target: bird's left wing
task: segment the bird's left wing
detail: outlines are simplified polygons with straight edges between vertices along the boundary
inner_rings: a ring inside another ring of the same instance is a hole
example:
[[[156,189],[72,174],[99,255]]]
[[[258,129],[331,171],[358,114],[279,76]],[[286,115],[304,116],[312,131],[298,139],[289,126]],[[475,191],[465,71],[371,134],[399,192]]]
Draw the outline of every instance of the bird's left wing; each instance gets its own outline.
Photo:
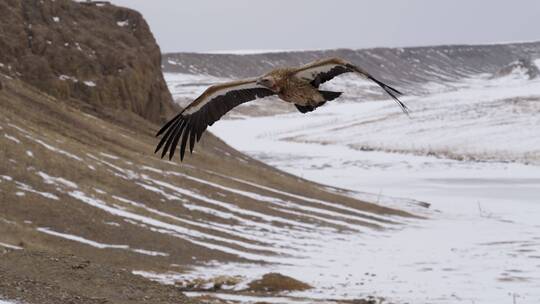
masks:
[[[254,78],[220,84],[211,86],[207,90],[162,127],[158,132],[156,136],[164,134],[156,148],[155,153],[163,148],[161,157],[164,157],[168,151],[170,160],[173,157],[177,146],[181,138],[180,151],[180,158],[183,160],[188,139],[191,153],[196,141],[198,142],[203,132],[216,121],[233,108],[243,103],[275,94],[273,91],[256,84],[256,79]]]
[[[310,63],[296,69],[295,75],[300,78],[310,82],[314,87],[318,88],[323,83],[332,79],[337,76],[345,73],[354,72],[374,82],[378,85],[388,94],[394,99],[404,112],[408,114],[409,111],[406,105],[401,102],[398,98],[402,93],[390,86],[378,80],[362,69],[340,58],[329,58]]]

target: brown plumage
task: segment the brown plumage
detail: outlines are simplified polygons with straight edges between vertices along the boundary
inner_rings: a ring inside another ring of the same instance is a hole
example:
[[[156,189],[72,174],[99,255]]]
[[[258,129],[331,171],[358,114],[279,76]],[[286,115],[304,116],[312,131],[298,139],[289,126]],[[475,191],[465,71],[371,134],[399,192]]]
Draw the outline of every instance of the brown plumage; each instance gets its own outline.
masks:
[[[318,61],[296,68],[284,68],[276,69],[260,77],[241,80],[211,86],[207,90],[162,127],[158,132],[156,136],[164,134],[156,148],[155,153],[162,149],[161,158],[169,152],[169,160],[174,156],[176,148],[180,143],[180,157],[183,161],[187,144],[189,139],[189,147],[191,152],[205,130],[216,121],[233,108],[243,103],[268,96],[276,95],[285,102],[293,103],[301,113],[311,112],[328,101],[338,98],[343,93],[320,90],[318,89],[321,84],[341,74],[351,72],[356,73],[376,83],[395,100],[404,112],[408,114],[408,109],[397,97],[402,94],[395,89],[381,82],[363,70],[339,58],[331,58]]]

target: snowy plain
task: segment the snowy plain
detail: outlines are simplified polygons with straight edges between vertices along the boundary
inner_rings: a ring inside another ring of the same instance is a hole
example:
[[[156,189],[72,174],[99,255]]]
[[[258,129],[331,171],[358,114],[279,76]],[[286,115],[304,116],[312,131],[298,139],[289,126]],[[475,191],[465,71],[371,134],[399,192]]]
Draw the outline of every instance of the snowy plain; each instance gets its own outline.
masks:
[[[345,235],[328,239],[321,236],[318,245],[304,252],[305,258],[292,261],[285,259],[268,267],[237,265],[210,265],[193,272],[194,276],[206,275],[237,274],[254,279],[271,270],[292,276],[316,286],[314,291],[288,295],[292,302],[296,297],[316,299],[357,298],[374,295],[388,298],[399,303],[540,303],[540,80],[526,78],[526,72],[518,69],[505,76],[479,75],[453,83],[427,83],[421,89],[428,94],[403,98],[413,111],[410,118],[400,113],[399,108],[389,100],[358,100],[361,92],[377,88],[346,76],[336,80],[329,88],[346,92],[342,102],[331,103],[306,116],[295,112],[284,115],[223,120],[211,127],[211,131],[239,150],[280,169],[320,183],[351,190],[350,194],[414,212],[420,211],[403,200],[387,198],[410,198],[431,204],[429,210],[420,212],[429,219],[412,222],[402,229],[385,232]],[[192,98],[201,93],[207,83],[217,79],[210,77],[169,74],[166,78],[175,96]]]

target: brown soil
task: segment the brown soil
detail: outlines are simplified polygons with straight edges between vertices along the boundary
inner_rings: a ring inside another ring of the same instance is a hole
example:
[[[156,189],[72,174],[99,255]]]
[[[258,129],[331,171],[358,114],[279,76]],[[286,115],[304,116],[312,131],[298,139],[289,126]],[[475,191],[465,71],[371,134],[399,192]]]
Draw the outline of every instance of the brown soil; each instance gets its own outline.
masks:
[[[151,282],[141,277],[131,274],[129,270],[119,268],[109,265],[99,264],[87,259],[74,256],[22,250],[0,252],[0,295],[10,299],[15,299],[26,303],[55,304],[62,303],[85,304],[118,303],[195,303],[172,286]]]
[[[249,283],[248,288],[249,291],[258,292],[273,292],[296,291],[302,291],[307,290],[312,288],[312,286],[302,282],[290,277],[277,273],[269,273],[264,275],[261,279]]]

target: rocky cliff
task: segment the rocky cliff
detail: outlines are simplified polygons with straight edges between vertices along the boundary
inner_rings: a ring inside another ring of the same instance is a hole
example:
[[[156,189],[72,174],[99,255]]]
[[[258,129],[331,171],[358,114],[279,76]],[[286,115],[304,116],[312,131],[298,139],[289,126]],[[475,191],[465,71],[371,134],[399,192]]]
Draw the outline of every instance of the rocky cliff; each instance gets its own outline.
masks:
[[[68,0],[45,1],[29,0],[9,0],[0,2],[0,71],[13,77],[18,78],[55,97],[63,99],[71,99],[73,103],[80,101],[97,109],[117,109],[130,111],[155,122],[161,120],[172,107],[170,94],[163,79],[160,68],[161,53],[145,20],[138,12],[104,3],[81,3]]]

